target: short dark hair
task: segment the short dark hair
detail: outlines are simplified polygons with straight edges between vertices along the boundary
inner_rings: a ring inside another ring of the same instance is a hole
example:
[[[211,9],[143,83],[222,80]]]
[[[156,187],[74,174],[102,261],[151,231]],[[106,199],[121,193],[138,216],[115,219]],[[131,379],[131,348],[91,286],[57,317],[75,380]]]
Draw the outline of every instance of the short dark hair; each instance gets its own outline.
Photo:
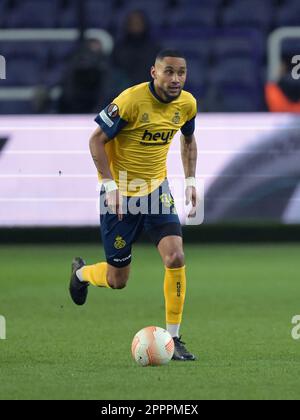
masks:
[[[163,49],[157,54],[156,59],[157,60],[162,60],[166,57],[170,57],[181,58],[186,59],[185,55],[180,51],[176,49]]]

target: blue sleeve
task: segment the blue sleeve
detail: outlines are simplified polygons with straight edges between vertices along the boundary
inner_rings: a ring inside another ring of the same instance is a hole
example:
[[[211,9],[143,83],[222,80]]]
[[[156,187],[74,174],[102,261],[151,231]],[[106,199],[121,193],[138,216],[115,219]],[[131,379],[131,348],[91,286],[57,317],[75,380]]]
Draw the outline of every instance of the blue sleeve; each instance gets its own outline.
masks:
[[[120,117],[119,112],[118,106],[114,104],[111,104],[104,109],[100,113],[95,119],[95,121],[102,129],[109,138],[112,139],[117,136],[117,134],[129,123]]]
[[[189,136],[193,135],[193,134],[195,130],[195,117],[185,123],[181,129],[182,134],[185,136]]]

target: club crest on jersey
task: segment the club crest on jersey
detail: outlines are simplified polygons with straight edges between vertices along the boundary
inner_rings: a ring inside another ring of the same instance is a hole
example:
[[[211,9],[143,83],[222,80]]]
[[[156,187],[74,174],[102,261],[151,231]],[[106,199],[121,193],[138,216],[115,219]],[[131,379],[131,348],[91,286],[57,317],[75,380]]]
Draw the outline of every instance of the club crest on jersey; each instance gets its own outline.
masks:
[[[113,103],[109,105],[107,109],[107,115],[112,118],[114,118],[119,115],[119,109],[117,105]]]
[[[126,242],[121,236],[117,236],[115,240],[114,247],[117,249],[121,249],[125,247],[126,246]]]
[[[149,115],[148,113],[144,113],[141,118],[140,122],[145,123],[150,123]]]
[[[174,118],[173,116],[172,122],[176,123],[174,124],[179,124],[181,119],[180,117],[180,113],[178,112],[176,112]]]

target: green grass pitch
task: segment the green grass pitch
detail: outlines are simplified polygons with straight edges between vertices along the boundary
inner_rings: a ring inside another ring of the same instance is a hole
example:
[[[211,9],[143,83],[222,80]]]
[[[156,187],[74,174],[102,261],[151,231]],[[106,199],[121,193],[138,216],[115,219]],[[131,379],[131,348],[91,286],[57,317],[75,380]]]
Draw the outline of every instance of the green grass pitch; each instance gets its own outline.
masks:
[[[138,367],[132,359],[130,349],[133,336],[140,328],[150,325],[164,326],[163,267],[155,248],[143,245],[135,245],[131,277],[125,290],[111,290],[90,288],[88,305],[80,308],[72,304],[68,294],[70,263],[73,256],[81,255],[90,263],[102,260],[103,254],[100,246],[0,246],[1,266],[0,314],[7,318],[7,340],[0,340],[0,399],[175,399],[298,399],[300,395],[300,343],[291,338],[292,316],[300,314],[299,245],[265,246],[220,246],[186,245],[185,250],[187,262],[188,290],[182,332],[190,350],[196,353],[200,359],[195,363],[172,362],[164,367]]]

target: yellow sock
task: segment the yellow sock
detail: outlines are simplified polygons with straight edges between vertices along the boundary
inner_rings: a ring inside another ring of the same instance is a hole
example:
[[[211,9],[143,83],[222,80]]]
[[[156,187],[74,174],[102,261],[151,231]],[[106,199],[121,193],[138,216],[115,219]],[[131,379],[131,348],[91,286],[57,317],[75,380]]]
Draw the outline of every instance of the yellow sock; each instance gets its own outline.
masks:
[[[82,276],[85,282],[86,281],[87,281],[94,286],[99,287],[103,287],[110,288],[110,287],[107,281],[107,264],[106,262],[102,262],[94,265],[88,266],[84,266],[82,269]]]
[[[179,324],[181,323],[184,304],[186,292],[186,281],[185,266],[183,267],[174,269],[166,268],[164,284],[164,289],[166,312],[166,320],[167,324]]]

